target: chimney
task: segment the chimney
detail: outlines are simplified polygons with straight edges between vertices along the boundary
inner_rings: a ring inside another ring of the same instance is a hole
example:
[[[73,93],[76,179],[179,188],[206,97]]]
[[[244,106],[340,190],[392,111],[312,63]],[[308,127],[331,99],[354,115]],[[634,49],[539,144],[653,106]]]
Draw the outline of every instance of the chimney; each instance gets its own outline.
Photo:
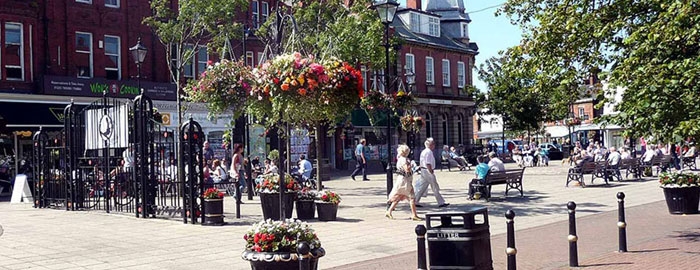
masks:
[[[406,4],[407,8],[415,9],[417,10],[421,10],[422,6],[421,0],[406,0]]]

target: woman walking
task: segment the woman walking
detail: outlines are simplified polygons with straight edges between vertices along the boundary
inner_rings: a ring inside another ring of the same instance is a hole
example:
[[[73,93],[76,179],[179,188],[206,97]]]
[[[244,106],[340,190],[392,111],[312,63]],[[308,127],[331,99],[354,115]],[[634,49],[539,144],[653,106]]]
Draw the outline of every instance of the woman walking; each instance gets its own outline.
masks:
[[[423,219],[417,216],[415,202],[415,194],[413,189],[412,178],[413,171],[412,170],[411,165],[407,158],[410,151],[409,147],[405,145],[399,145],[397,151],[399,157],[396,164],[399,177],[389,195],[389,201],[391,204],[385,215],[388,219],[393,219],[392,213],[399,201],[405,200],[409,201],[412,214],[412,220],[418,221]]]

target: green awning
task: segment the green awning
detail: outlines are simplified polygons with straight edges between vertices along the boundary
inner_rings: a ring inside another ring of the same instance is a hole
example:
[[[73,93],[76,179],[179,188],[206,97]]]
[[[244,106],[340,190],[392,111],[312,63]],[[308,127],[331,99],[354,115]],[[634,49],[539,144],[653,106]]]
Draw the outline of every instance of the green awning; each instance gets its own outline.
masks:
[[[362,109],[354,109],[351,114],[351,121],[353,125],[357,127],[368,126],[372,126],[367,112]],[[374,118],[375,120],[374,126],[387,126],[386,118],[387,120],[387,114],[383,112],[378,112],[374,114],[373,120]],[[395,126],[399,125],[400,121],[398,117],[392,117],[392,125]]]

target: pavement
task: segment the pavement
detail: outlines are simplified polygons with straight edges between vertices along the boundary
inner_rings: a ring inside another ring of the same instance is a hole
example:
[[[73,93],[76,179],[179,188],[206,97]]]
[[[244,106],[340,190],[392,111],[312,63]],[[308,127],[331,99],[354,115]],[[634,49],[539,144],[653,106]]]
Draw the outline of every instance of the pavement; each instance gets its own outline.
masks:
[[[566,201],[576,201],[579,226],[580,263],[602,268],[655,269],[640,266],[639,261],[649,265],[661,259],[696,255],[685,251],[697,250],[700,239],[700,216],[670,216],[662,203],[663,195],[655,179],[634,180],[582,187],[564,187],[567,168],[553,162],[550,167],[526,168],[524,179],[525,197],[520,197],[511,191],[509,197],[503,198],[504,186],[493,187],[494,198],[490,202],[466,200],[466,182],[473,177],[473,172],[443,171],[435,172],[444,196],[451,205],[446,208],[438,208],[431,193],[421,202],[420,215],[435,211],[459,211],[475,206],[488,206],[494,269],[505,269],[505,211],[512,208],[516,213],[516,245],[519,251],[518,260],[520,269],[552,269],[566,266],[568,261],[566,235]],[[130,215],[105,213],[101,211],[69,211],[33,208],[28,204],[12,204],[0,202],[0,253],[0,269],[250,269],[250,265],[239,257],[245,245],[242,236],[249,226],[262,218],[258,199],[243,202],[241,219],[235,219],[233,198],[225,199],[226,226],[212,227],[182,224],[181,220],[153,219],[137,219]],[[411,221],[408,203],[401,203],[394,214],[395,220],[385,219],[386,182],[384,174],[371,174],[369,182],[351,181],[348,174],[336,175],[323,184],[342,196],[337,222],[310,221],[328,254],[319,261],[319,269],[415,269],[416,244],[414,227],[422,222]],[[623,191],[627,196],[630,252],[622,254],[615,253],[617,243],[616,214],[617,203],[615,193]]]

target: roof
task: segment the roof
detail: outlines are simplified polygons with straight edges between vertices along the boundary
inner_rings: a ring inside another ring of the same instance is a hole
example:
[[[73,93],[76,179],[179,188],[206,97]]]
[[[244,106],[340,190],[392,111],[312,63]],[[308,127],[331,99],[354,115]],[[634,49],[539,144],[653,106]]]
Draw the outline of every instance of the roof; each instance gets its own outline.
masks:
[[[441,21],[464,21],[471,22],[469,15],[465,11],[464,4],[463,0],[427,0],[426,11],[429,12],[441,15]]]
[[[442,33],[446,32],[441,29],[441,36],[437,37],[429,35],[412,32],[401,19],[392,21],[392,25],[395,30],[395,34],[399,35],[400,38],[410,43],[414,43],[437,47],[460,52],[476,54],[478,53],[478,46],[473,41],[468,44],[465,44],[455,39],[448,37]],[[442,23],[440,28],[443,28]]]

